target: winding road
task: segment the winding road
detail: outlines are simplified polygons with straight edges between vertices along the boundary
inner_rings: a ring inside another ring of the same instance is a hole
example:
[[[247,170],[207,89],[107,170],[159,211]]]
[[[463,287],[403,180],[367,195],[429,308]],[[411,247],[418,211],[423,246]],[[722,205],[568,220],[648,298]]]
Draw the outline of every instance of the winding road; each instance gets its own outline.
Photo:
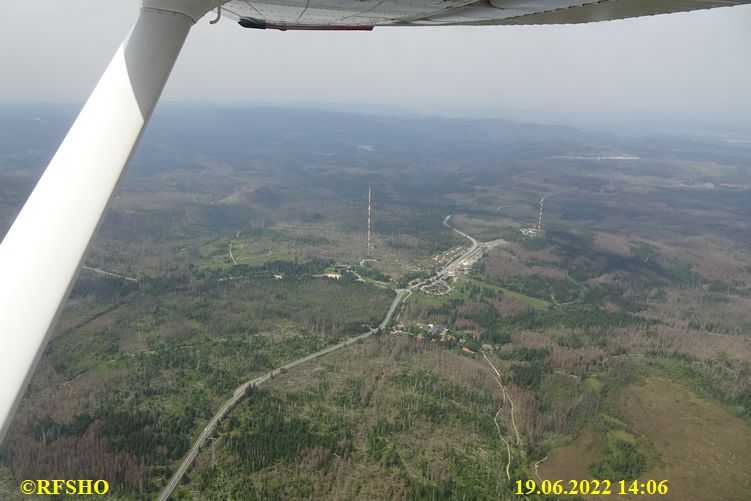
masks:
[[[469,251],[470,252],[475,249],[480,244],[476,239],[452,226],[448,222],[452,215],[450,214],[445,217],[443,221],[443,225],[451,229],[455,232],[468,239],[471,241],[472,245]]]

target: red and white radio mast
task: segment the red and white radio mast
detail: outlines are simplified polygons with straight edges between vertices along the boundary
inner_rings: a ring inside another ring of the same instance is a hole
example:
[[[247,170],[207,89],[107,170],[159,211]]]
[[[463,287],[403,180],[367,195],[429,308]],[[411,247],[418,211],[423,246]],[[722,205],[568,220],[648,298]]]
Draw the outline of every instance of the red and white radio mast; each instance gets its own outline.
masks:
[[[367,250],[369,254],[371,250],[372,238],[372,233],[371,210],[371,188],[369,185],[368,194],[368,219]]]

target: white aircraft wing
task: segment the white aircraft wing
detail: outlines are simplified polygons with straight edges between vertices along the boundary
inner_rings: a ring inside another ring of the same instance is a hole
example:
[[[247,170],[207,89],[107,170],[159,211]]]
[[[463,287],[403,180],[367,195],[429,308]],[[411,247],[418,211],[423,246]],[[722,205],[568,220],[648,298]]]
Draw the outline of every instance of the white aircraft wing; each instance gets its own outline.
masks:
[[[511,25],[584,23],[736,5],[750,2],[734,0],[725,1],[709,0],[231,0],[222,7],[226,13],[250,28],[271,29],[294,29],[334,27],[413,26],[438,25]]]
[[[131,32],[122,44],[0,246],[0,442],[3,438],[83,262],[87,250],[125,168],[132,155],[191,26],[209,12],[221,6],[221,11],[244,27],[263,29],[371,29],[375,26],[496,25],[581,23],[750,3],[744,1],[663,0],[267,0],[142,0],[142,8]]]

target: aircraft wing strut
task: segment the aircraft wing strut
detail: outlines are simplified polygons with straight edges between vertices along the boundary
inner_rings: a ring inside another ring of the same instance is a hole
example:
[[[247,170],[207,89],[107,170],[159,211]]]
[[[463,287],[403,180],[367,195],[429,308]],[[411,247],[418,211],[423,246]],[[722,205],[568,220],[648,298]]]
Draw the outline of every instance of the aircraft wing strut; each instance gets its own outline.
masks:
[[[194,20],[184,13],[143,7],[131,31],[118,50],[0,246],[0,360],[0,421],[0,441],[4,437],[8,426],[79,272],[91,240],[101,221],[114,191],[133,153]]]

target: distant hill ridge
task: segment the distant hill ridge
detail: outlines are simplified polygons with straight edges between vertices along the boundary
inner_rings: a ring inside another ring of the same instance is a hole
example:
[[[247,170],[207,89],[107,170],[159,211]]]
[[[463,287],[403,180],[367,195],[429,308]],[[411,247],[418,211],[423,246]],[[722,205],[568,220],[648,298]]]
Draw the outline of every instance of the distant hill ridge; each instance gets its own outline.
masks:
[[[410,149],[443,143],[466,146],[504,146],[516,143],[538,143],[580,142],[587,139],[588,134],[571,127],[556,125],[541,125],[486,118],[450,118],[439,116],[389,116],[351,112],[272,106],[250,105],[228,107],[224,105],[165,103],[157,109],[144,137],[144,143],[177,143],[188,149],[204,147],[207,143],[217,147],[237,148],[238,143],[250,149],[253,145],[297,148],[304,146],[316,149],[369,146],[362,151],[377,151],[385,147]],[[46,151],[51,155],[64,136],[79,110],[78,104],[35,104],[31,105],[12,105],[0,107],[0,155],[21,149]]]

